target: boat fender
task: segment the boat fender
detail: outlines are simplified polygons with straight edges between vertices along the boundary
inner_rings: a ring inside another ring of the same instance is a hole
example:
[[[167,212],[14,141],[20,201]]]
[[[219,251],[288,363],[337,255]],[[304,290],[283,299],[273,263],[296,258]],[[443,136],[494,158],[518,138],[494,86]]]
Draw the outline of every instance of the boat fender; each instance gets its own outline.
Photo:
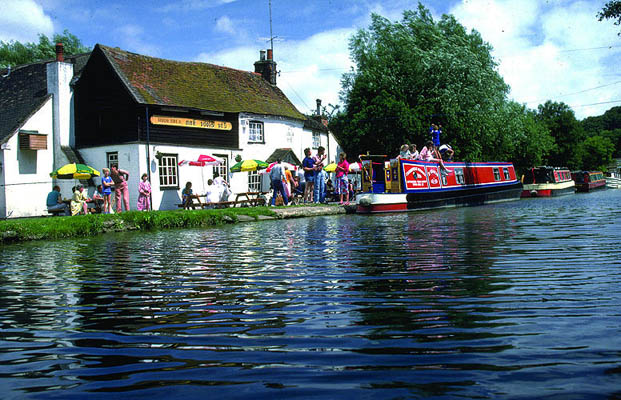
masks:
[[[538,196],[538,192],[535,190],[531,190],[530,194],[532,198],[533,197],[537,197]]]
[[[369,198],[363,198],[359,200],[359,205],[364,206],[371,206],[371,199]]]

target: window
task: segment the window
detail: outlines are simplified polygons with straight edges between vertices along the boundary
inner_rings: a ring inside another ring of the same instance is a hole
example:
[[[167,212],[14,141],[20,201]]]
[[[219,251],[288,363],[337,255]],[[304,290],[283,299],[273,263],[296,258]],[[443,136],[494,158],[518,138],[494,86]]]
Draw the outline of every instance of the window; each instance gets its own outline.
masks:
[[[441,175],[442,177],[442,184],[443,186],[447,186],[448,185],[447,176],[443,174]]]
[[[107,165],[107,167],[109,170],[112,164],[117,164],[118,166],[118,152],[110,152],[106,153]]]
[[[172,188],[177,189],[179,188],[178,179],[178,173],[177,160],[178,156],[174,154],[163,154],[159,161],[159,167],[158,165],[160,188],[163,189]]]
[[[228,181],[228,159],[227,155],[219,154],[214,154],[214,157],[221,160],[223,164],[213,166],[213,175],[214,177],[216,172],[222,177],[226,180]]]
[[[321,146],[321,142],[320,133],[318,132],[313,132],[312,135],[312,148],[315,149],[316,149]]]
[[[457,184],[464,184],[465,182],[464,174],[463,172],[463,168],[455,168],[454,170]]]
[[[503,170],[504,180],[509,180],[510,178],[509,172],[508,168],[504,167]]]
[[[494,178],[497,181],[501,180],[500,177],[500,173],[499,168],[495,167],[493,168]]]
[[[249,123],[249,142],[254,143],[264,143],[264,135],[263,122],[251,121]]]
[[[248,190],[251,192],[260,192],[261,190],[261,175],[256,171],[250,171],[248,174]]]

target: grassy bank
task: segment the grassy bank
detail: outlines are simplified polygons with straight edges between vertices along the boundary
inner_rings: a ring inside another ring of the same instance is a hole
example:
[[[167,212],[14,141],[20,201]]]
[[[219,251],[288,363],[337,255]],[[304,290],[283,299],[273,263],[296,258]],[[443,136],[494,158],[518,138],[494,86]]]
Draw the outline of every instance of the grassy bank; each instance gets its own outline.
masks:
[[[93,236],[114,231],[149,230],[175,228],[187,228],[208,227],[238,222],[241,218],[245,220],[256,219],[260,216],[267,216],[276,217],[276,213],[266,207],[253,207],[251,208],[234,208],[210,210],[182,210],[145,212],[133,211],[117,214],[105,215],[99,214],[69,217],[48,217],[6,220],[0,221],[0,243],[7,243],[34,240],[49,240],[76,237]]]

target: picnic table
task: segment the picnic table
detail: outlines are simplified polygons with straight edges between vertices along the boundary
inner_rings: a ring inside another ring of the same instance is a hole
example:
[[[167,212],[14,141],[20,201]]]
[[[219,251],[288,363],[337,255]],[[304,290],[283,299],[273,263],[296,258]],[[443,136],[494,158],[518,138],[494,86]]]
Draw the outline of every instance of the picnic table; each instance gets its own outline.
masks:
[[[251,207],[264,205],[266,204],[265,197],[264,198],[265,193],[261,192],[243,192],[237,194],[235,200],[235,205],[244,206],[251,206]]]
[[[237,194],[234,201],[206,202],[206,195],[192,195],[190,203],[186,205],[182,203],[176,205],[187,209],[206,208],[224,208],[237,206],[241,207],[245,206],[250,207],[258,206],[266,204],[263,192],[242,192]]]

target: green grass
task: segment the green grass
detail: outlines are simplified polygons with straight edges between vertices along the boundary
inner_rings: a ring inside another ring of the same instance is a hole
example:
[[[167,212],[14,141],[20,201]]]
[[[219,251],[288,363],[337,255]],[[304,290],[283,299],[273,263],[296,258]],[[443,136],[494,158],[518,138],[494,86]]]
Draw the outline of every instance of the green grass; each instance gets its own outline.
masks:
[[[34,240],[49,240],[76,237],[93,236],[112,231],[151,230],[174,228],[193,228],[214,226],[237,222],[237,215],[245,215],[257,219],[259,215],[270,216],[277,215],[267,207],[251,207],[249,208],[235,208],[208,210],[189,210],[155,211],[147,212],[133,211],[110,215],[96,214],[67,217],[48,217],[5,220],[0,221],[0,243],[16,242]]]

